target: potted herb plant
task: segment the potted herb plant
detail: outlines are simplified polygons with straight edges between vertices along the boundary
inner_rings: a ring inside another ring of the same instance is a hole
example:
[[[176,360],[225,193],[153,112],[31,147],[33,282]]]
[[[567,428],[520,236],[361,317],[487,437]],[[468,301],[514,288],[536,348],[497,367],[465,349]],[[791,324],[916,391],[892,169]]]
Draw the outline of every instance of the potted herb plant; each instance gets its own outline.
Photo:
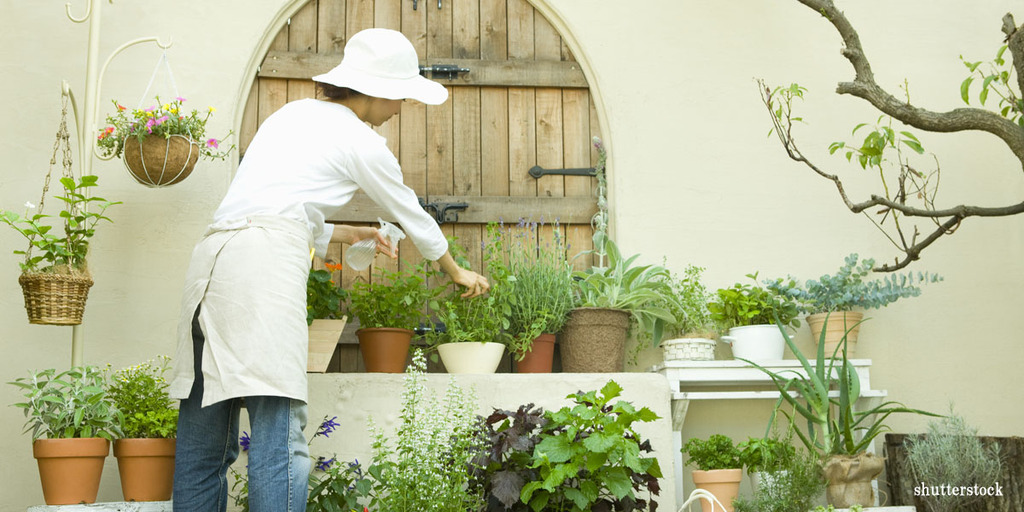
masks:
[[[348,295],[344,289],[339,287],[333,279],[332,274],[342,269],[340,264],[325,262],[324,269],[311,268],[307,281],[307,297],[306,302],[309,346],[308,371],[326,371],[347,322],[347,316],[343,314],[342,306]]]
[[[729,437],[722,434],[713,434],[706,440],[691,438],[684,445],[682,449],[688,456],[686,463],[697,467],[690,473],[696,487],[711,492],[726,509],[726,512],[733,512],[732,504],[738,495],[742,474],[743,463],[741,457],[741,452]],[[702,501],[702,512],[712,512],[712,504]]]
[[[33,455],[37,459],[45,502],[49,505],[92,503],[96,501],[104,461],[110,450],[110,441],[122,434],[120,427],[124,419],[107,394],[101,370],[93,366],[73,367],[60,373],[53,369],[38,371],[9,383],[21,389],[26,401],[12,404],[23,409],[27,418],[25,431],[32,433]]]
[[[724,329],[728,329],[728,335],[722,336],[721,340],[732,345],[734,358],[761,361],[782,359],[785,347],[780,328],[775,325],[776,317],[783,327],[797,327],[801,324],[797,318],[799,311],[796,302],[787,296],[762,286],[757,281],[757,273],[746,275],[752,283],[736,283],[731,287],[717,290],[715,299],[707,305],[712,319]]]
[[[825,274],[816,280],[808,280],[802,284],[792,277],[765,282],[766,286],[774,292],[784,295],[797,302],[800,310],[808,314],[806,320],[814,340],[819,341],[824,330],[826,355],[835,355],[840,341],[845,335],[848,354],[855,351],[860,324],[863,318],[863,310],[884,307],[900,299],[921,295],[921,289],[919,285],[941,281],[941,277],[935,274],[921,273],[890,274],[881,279],[865,280],[871,273],[875,263],[873,259],[858,260],[858,254],[850,254],[845,259],[844,263],[834,275]]]
[[[107,393],[114,405],[123,415],[122,436],[114,441],[113,452],[117,459],[122,491],[125,501],[165,501],[171,498],[174,476],[175,441],[178,411],[167,391],[168,383],[163,376],[168,368],[169,357],[162,356],[157,363],[149,361],[112,372],[106,382]]]
[[[556,334],[562,330],[573,303],[572,292],[572,267],[565,257],[566,247],[558,224],[551,227],[550,241],[543,240],[542,231],[546,229],[543,223],[531,222],[522,219],[515,228],[493,223],[488,225],[489,242],[485,249],[488,270],[492,279],[503,284],[490,291],[497,302],[508,309],[508,349],[517,361],[516,370],[521,373],[551,373]]]
[[[56,325],[77,325],[81,323],[88,291],[94,282],[88,272],[87,259],[90,239],[94,236],[97,224],[101,221],[112,222],[105,214],[106,209],[121,202],[111,202],[97,196],[91,196],[87,190],[97,185],[98,177],[93,175],[83,176],[77,180],[69,174],[59,178],[65,194],[56,196],[63,204],[59,216],[63,221],[64,233],[52,233],[54,227],[46,220],[54,216],[43,214],[43,201],[37,206],[27,202],[24,216],[12,211],[0,210],[0,221],[12,227],[28,240],[29,245],[26,251],[14,250],[15,254],[24,255],[19,282],[22,286],[29,322],[33,324]],[[43,199],[48,191],[44,185]]]
[[[440,303],[437,313],[438,326],[425,334],[428,345],[436,349],[448,373],[494,373],[500,363],[510,339],[507,329],[509,328],[509,315],[508,304],[500,303],[495,294],[468,298],[462,297],[456,290]],[[500,288],[504,283],[492,282],[492,290]]]
[[[669,283],[670,274],[666,268],[658,265],[634,265],[639,255],[623,258],[616,244],[608,238],[604,247],[608,262],[606,267],[595,266],[585,271],[575,273],[574,290],[576,301],[563,330],[562,349],[563,370],[567,372],[618,372],[623,370],[625,358],[625,344],[632,326],[636,325],[638,337],[649,339],[655,347],[661,341],[665,325],[676,320],[666,305],[676,299]]]
[[[675,321],[667,325],[664,332],[665,339],[661,344],[665,361],[682,360],[713,360],[717,333],[708,308],[711,295],[700,280],[704,269],[690,264],[681,277],[673,273],[669,283],[677,300],[668,302],[665,307],[675,316]]]
[[[157,97],[155,106],[131,110],[114,100],[115,111],[106,118],[106,127],[97,134],[97,144],[103,158],[121,157],[131,175],[140,183],[152,187],[169,186],[180,182],[190,175],[199,158],[224,159],[235,146],[221,151],[220,146],[224,139],[206,138],[206,124],[216,109],[212,106],[202,113],[196,110],[187,113],[183,106],[186,98],[176,97],[173,101],[163,102]]]
[[[416,266],[403,261],[402,270],[394,271],[381,267],[376,268],[375,278],[370,281],[358,281],[350,288],[348,312],[359,320],[360,328],[356,333],[367,372],[400,373],[404,371],[414,330],[427,318],[426,310],[435,300],[439,290],[426,284],[430,272],[425,261]]]
[[[769,426],[770,430],[780,409],[793,425],[798,415],[807,425],[806,433],[798,429],[794,429],[808,451],[815,454],[824,462],[823,471],[828,484],[826,493],[829,503],[837,507],[866,506],[873,502],[872,482],[883,469],[883,459],[866,451],[876,437],[888,429],[884,421],[893,413],[912,413],[934,416],[938,415],[920,410],[909,408],[895,401],[886,401],[866,411],[855,410],[860,394],[860,382],[858,374],[847,358],[845,342],[841,341],[838,358],[825,358],[825,345],[819,344],[813,366],[796,346],[780,325],[785,341],[801,364],[803,372],[779,374],[765,368],[752,361],[747,361],[771,377],[780,394]],[[784,402],[793,408],[792,414],[781,408]],[[834,391],[837,396],[829,395]]]

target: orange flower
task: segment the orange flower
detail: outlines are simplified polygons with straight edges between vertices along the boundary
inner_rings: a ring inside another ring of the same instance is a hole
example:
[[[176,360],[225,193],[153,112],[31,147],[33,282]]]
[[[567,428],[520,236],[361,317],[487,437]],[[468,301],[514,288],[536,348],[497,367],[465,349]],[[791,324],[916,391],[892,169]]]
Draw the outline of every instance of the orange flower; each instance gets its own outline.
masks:
[[[343,266],[342,264],[326,263],[324,264],[326,268],[327,269],[331,271],[338,271],[342,270]]]

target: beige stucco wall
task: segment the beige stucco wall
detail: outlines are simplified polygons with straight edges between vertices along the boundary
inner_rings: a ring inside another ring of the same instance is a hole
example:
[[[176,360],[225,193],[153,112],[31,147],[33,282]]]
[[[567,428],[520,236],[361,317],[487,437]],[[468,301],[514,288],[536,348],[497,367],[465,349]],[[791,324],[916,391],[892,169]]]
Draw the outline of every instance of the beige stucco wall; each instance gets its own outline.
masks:
[[[776,141],[765,137],[770,126],[753,81],[758,76],[778,85],[796,81],[811,89],[803,111],[810,124],[798,135],[806,154],[832,166],[824,147],[878,115],[858,100],[833,95],[834,83],[853,77],[832,27],[794,0],[743,2],[537,0],[537,4],[568,34],[596,89],[611,160],[614,226],[622,249],[681,271],[689,263],[705,266],[708,287],[728,286],[754,270],[766,276],[814,277],[833,270],[850,251],[885,259],[893,252],[866,220],[845,212],[830,186],[787,159]],[[862,332],[859,356],[874,359],[873,380],[894,398],[916,407],[942,411],[950,400],[987,435],[1021,435],[1023,390],[1010,384],[1024,361],[1019,345],[1024,321],[1015,301],[1023,284],[1024,218],[969,220],[955,235],[936,244],[915,267],[944,275],[945,282],[928,288],[922,296],[872,313]],[[121,366],[171,352],[181,284],[190,250],[229,183],[232,163],[205,163],[186,183],[155,191],[134,184],[118,162],[95,162],[102,196],[126,202],[110,212],[117,224],[101,227],[93,245],[92,270],[97,283],[91,293],[85,324],[85,362]],[[0,0],[1,111],[0,136],[0,207],[18,210],[25,201],[37,202],[59,115],[60,80],[67,79],[78,96],[84,94],[86,27],[66,20],[63,2]],[[255,48],[278,29],[271,22],[295,6],[284,0],[185,1],[156,3],[124,0],[103,6],[101,57],[129,39],[151,35],[174,38],[169,54],[180,93],[195,107],[217,106],[214,132],[237,128],[245,74]],[[869,0],[843,5],[857,27],[879,82],[894,92],[906,77],[914,102],[940,111],[960,106],[958,85],[966,72],[957,55],[976,60],[990,58],[1001,43],[1000,18],[1014,2],[999,0],[971,6],[952,0]],[[941,158],[945,200],[1001,205],[1024,198],[1024,183],[1019,166],[998,142],[985,135],[929,135],[922,141]],[[26,324],[12,249],[23,248],[20,236],[0,229],[0,376],[5,383],[32,369],[69,366],[71,329]],[[19,410],[3,406],[0,410],[0,512],[17,511],[42,500]],[[719,431],[741,438],[763,433],[766,404],[694,404],[688,417],[686,435],[704,436]],[[130,49],[112,63],[100,97],[102,105],[115,97],[133,106],[140,99],[160,52],[153,45]],[[116,472],[109,464],[99,499],[118,499]],[[890,421],[896,431],[918,430],[925,424],[920,418],[902,417]],[[1,387],[0,404],[19,398],[12,386]],[[84,2],[75,1],[74,10],[80,16]],[[805,327],[798,341],[808,342]]]

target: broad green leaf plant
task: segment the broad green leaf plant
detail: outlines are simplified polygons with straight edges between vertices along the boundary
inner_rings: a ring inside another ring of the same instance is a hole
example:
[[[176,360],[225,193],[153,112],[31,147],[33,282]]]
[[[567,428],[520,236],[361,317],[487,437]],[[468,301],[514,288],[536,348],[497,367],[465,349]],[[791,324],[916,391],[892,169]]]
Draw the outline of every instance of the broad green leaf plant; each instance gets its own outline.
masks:
[[[59,215],[64,225],[64,234],[52,233],[53,226],[46,223],[54,216],[31,211],[38,207],[27,202],[24,216],[10,210],[0,210],[0,221],[12,227],[29,241],[30,247],[27,251],[15,250],[14,254],[25,255],[25,261],[19,265],[23,273],[62,271],[85,271],[90,239],[95,233],[95,227],[101,221],[113,222],[104,214],[108,207],[122,203],[108,201],[102,198],[88,195],[88,189],[97,185],[98,177],[94,175],[85,175],[77,181],[69,177],[60,178],[65,194],[54,196],[65,204]]]
[[[780,410],[792,423],[800,419],[806,421],[806,433],[798,429],[794,429],[808,451],[815,453],[822,459],[835,455],[854,455],[865,450],[878,435],[889,430],[884,421],[893,413],[911,413],[933,416],[939,415],[921,410],[909,408],[898,402],[886,401],[868,410],[859,411],[854,407],[861,394],[861,385],[858,373],[847,358],[846,338],[840,342],[837,352],[841,352],[841,357],[825,358],[824,329],[818,344],[815,362],[811,364],[794,343],[781,322],[776,321],[786,343],[800,363],[802,372],[793,370],[775,372],[746,359],[741,359],[768,375],[781,394],[772,413],[766,434],[771,431]],[[782,409],[784,402],[792,407],[793,414]],[[829,394],[834,390],[837,397]]]
[[[59,373],[53,369],[38,371],[9,383],[21,389],[26,400],[12,405],[23,410],[26,417],[25,432],[31,431],[33,441],[42,438],[53,439],[98,437],[112,440],[122,435],[123,414],[117,409],[106,390],[102,371],[93,365],[73,368]]]

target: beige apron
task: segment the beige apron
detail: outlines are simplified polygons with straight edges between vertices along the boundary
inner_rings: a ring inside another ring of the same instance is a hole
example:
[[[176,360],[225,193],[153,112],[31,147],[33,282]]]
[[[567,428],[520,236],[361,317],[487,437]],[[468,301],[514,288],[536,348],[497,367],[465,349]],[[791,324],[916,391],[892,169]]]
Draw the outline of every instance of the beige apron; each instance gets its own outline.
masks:
[[[205,339],[202,357],[204,384],[203,407],[230,398],[246,396],[280,396],[307,401],[307,371],[308,332],[306,322],[306,286],[310,265],[309,256],[313,241],[307,223],[280,216],[251,216],[246,218],[212,224],[194,250],[186,279],[178,328],[178,343],[169,391],[173,398],[188,398],[194,379],[191,325],[197,307],[201,306],[199,320]]]

